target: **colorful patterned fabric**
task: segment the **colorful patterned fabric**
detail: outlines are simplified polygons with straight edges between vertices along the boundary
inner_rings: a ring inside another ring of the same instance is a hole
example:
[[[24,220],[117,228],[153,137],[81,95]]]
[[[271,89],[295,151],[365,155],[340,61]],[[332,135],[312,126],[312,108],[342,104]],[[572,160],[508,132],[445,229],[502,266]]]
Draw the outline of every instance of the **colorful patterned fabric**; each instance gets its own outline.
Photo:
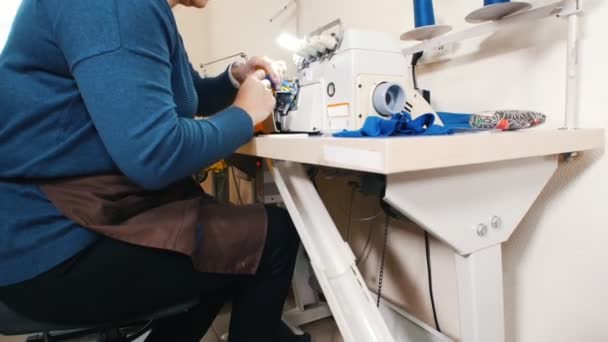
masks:
[[[487,129],[514,130],[536,127],[546,122],[546,115],[538,112],[529,111],[508,110],[504,111],[492,111],[482,112],[471,115],[469,120],[470,126],[474,128]]]
[[[543,124],[546,120],[546,115],[538,112],[515,110],[502,110],[498,111],[487,111],[471,114],[452,113],[442,112],[437,113],[446,127],[455,130],[490,130],[494,129],[503,130],[515,130],[531,128]]]

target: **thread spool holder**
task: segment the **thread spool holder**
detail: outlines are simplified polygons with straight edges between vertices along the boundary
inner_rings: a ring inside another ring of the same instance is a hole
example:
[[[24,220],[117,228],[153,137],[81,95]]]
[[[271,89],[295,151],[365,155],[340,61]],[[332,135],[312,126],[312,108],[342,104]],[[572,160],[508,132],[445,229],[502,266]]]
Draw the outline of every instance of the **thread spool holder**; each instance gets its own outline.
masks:
[[[440,24],[436,24],[435,19],[435,15],[432,0],[414,0],[415,26],[417,27],[404,33],[400,36],[401,40],[408,41],[422,41],[441,36],[451,31],[453,26]]]
[[[491,4],[483,7],[472,12],[466,16],[465,21],[472,23],[483,23],[483,22],[499,20],[509,16],[529,10],[532,6],[529,2],[515,1],[513,2],[507,2]]]
[[[583,0],[560,0],[525,12],[506,17],[502,19],[479,24],[420,42],[404,48],[401,52],[407,57],[421,51],[430,51],[469,39],[497,32],[516,26],[551,17],[555,17],[567,19],[568,25],[567,46],[566,97],[565,119],[563,129],[578,129],[578,110],[579,54],[580,49],[579,42],[580,37],[579,20],[583,6]]]

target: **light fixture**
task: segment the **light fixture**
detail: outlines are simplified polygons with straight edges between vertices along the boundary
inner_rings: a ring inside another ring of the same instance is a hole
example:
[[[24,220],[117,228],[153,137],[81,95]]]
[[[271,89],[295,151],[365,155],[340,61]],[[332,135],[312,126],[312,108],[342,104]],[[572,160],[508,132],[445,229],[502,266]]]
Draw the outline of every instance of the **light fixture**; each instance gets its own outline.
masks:
[[[307,41],[300,39],[293,35],[288,33],[283,33],[277,37],[277,44],[282,48],[294,53],[298,51],[304,47]]]

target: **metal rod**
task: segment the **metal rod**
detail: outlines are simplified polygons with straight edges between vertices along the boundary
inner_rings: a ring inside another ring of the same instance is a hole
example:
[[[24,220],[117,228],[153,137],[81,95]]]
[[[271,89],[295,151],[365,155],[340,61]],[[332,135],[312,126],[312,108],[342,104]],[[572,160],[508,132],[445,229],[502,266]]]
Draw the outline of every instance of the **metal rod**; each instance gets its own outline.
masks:
[[[579,127],[578,116],[578,101],[579,79],[579,54],[580,50],[579,37],[579,4],[577,0],[577,7],[576,11],[567,17],[568,23],[567,54],[566,96],[566,106],[564,128],[567,129],[575,129]]]
[[[456,253],[454,254],[457,274],[458,297],[460,316],[460,332],[462,341],[471,342],[504,342],[505,338],[502,257],[501,245],[497,244],[484,250],[478,251],[467,256],[462,256]]]
[[[396,342],[383,319],[370,294],[365,282],[356,266],[354,254],[348,245],[344,242],[312,182],[308,176],[303,165],[295,163],[274,161],[271,168],[274,180],[309,256],[313,269],[333,313],[337,324],[346,342]]]
[[[320,34],[325,31],[333,27],[338,26],[339,26],[341,31],[343,30],[342,23],[341,19],[337,19],[333,21],[316,29],[308,34],[308,37],[314,36]]]
[[[279,17],[292,6],[297,4],[297,0],[290,0],[290,2],[285,5],[276,13],[268,20],[272,23],[273,22]]]
[[[211,65],[227,60],[234,58],[239,57],[245,60],[246,61],[248,60],[248,56],[244,52],[240,52],[235,54],[218,59],[205,63],[201,63],[199,66],[203,71],[205,74],[205,68],[209,67]]]

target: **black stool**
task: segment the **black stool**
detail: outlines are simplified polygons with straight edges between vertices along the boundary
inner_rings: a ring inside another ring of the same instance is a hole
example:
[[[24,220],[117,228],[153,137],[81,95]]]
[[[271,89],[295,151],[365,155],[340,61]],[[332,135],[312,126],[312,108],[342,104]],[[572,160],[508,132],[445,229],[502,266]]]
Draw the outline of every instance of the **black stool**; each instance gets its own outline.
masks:
[[[27,338],[27,342],[58,342],[80,340],[84,337],[90,337],[99,342],[128,342],[133,341],[151,329],[155,321],[165,317],[173,316],[187,311],[191,308],[198,304],[198,299],[194,299],[163,310],[120,322],[110,322],[94,326],[87,325],[67,324],[55,324],[35,321],[26,318],[13,311],[7,306],[0,302],[0,335],[11,336],[36,334]]]

